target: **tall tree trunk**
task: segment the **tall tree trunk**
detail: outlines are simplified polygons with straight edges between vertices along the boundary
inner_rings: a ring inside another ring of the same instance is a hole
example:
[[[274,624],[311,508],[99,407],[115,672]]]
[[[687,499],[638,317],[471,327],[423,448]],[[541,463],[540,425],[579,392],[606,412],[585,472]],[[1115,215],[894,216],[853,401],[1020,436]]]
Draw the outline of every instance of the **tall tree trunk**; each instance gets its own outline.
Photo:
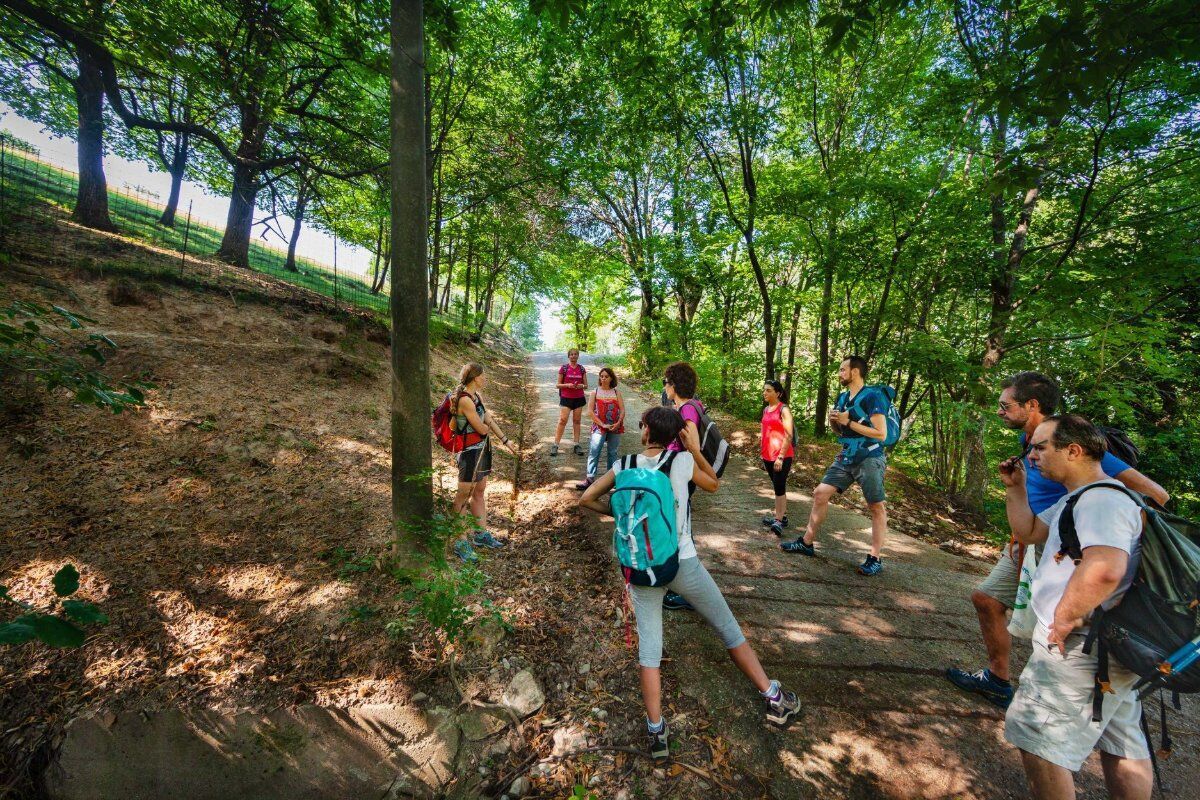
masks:
[[[440,304],[440,310],[443,315],[449,312],[449,301],[453,278],[456,265],[456,258],[459,248],[453,236],[448,244],[448,253],[446,275],[446,281],[442,293]]]
[[[784,387],[785,393],[790,403],[793,381],[798,325],[802,309],[802,303],[798,300],[794,303],[788,347],[788,351]]]
[[[417,568],[428,561],[428,546],[423,527],[433,516],[430,437],[428,429],[429,399],[429,321],[427,251],[428,243],[428,208],[426,196],[426,140],[424,107],[423,0],[391,0],[391,241],[392,401],[391,410],[392,466],[391,483],[396,557],[404,567]]]
[[[248,254],[258,188],[259,170],[247,163],[258,160],[261,154],[268,126],[262,121],[257,103],[253,101],[247,101],[240,106],[240,139],[237,154],[239,161],[233,166],[233,182],[224,234],[216,255],[225,262],[244,267],[249,266]]]
[[[376,246],[374,249],[372,270],[371,293],[377,293],[380,289],[380,265],[382,256],[385,219],[380,217],[377,228]]]
[[[430,276],[430,290],[429,301],[431,310],[437,307],[438,293],[440,286],[441,243],[443,224],[442,162],[439,157],[433,184],[432,227],[433,225]]]
[[[309,198],[307,183],[302,181],[299,186],[293,215],[294,221],[292,232],[289,239],[289,243],[285,265],[286,270],[294,272],[298,271],[296,264],[296,250],[302,227],[303,220]]]
[[[166,205],[158,221],[160,225],[171,228],[175,226],[175,220],[180,199],[182,182],[185,175],[190,147],[189,136],[185,133],[175,134],[175,147],[172,160],[168,170],[171,177],[171,185]]]
[[[823,267],[823,283],[819,325],[819,348],[816,404],[814,424],[814,434],[819,437],[825,435],[827,422],[826,418],[829,405],[830,336],[830,317],[831,311],[834,267],[833,258],[828,257]],[[829,233],[833,234],[833,228],[831,224]]]
[[[470,295],[473,278],[472,273],[474,265],[475,247],[475,237],[469,234],[466,261],[466,273],[464,285],[464,292],[461,315],[461,325],[465,327],[468,322],[468,317],[470,306]]]
[[[104,150],[104,131],[103,108],[104,92],[100,67],[93,57],[81,49],[78,53],[78,77],[73,81],[77,105],[77,134],[78,177],[76,205],[71,217],[80,224],[92,228],[109,231],[116,231],[109,214],[106,179],[103,162]]]

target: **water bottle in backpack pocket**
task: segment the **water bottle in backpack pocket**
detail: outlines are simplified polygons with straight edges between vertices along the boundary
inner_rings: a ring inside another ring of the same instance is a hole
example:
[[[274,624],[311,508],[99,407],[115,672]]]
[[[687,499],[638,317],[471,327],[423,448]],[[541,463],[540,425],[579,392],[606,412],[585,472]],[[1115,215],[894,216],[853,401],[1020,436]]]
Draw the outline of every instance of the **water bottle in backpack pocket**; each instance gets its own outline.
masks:
[[[676,453],[668,450],[654,468],[636,467],[636,455],[625,456],[616,475],[611,497],[611,504],[615,527],[613,541],[614,550],[627,583],[640,586],[662,586],[672,581],[678,570],[678,535],[676,521],[674,494],[669,475]]]

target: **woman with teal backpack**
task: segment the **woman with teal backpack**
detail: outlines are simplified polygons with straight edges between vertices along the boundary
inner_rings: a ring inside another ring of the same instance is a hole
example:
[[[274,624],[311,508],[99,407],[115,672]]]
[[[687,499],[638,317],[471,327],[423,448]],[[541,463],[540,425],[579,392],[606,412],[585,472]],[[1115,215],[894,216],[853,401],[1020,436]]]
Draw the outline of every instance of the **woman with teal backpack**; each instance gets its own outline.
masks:
[[[720,481],[700,450],[698,434],[685,426],[682,416],[674,409],[658,406],[646,410],[639,425],[643,450],[639,455],[624,457],[586,490],[578,502],[585,507],[604,514],[613,513],[600,499],[617,485],[628,483],[618,475],[625,470],[646,475],[657,471],[667,473],[671,496],[661,509],[652,503],[648,507],[663,514],[663,524],[675,527],[677,550],[667,555],[647,553],[662,574],[654,575],[654,568],[635,571],[629,565],[623,568],[637,623],[640,677],[651,755],[658,761],[669,757],[667,724],[661,713],[662,598],[668,588],[686,598],[717,633],[735,663],[763,696],[767,721],[785,727],[799,711],[801,703],[794,693],[783,690],[778,681],[770,681],[713,579],[701,563],[692,539],[688,484],[690,480],[706,492],[716,492]],[[628,511],[640,501],[614,495],[613,504],[619,513]],[[633,530],[646,530],[646,550],[650,550],[649,519],[643,529],[633,525]],[[683,444],[684,452],[667,450],[677,439]],[[623,562],[628,556],[628,549],[618,544],[618,554]],[[630,535],[630,531],[617,524],[618,534]],[[665,481],[656,482],[665,491]]]

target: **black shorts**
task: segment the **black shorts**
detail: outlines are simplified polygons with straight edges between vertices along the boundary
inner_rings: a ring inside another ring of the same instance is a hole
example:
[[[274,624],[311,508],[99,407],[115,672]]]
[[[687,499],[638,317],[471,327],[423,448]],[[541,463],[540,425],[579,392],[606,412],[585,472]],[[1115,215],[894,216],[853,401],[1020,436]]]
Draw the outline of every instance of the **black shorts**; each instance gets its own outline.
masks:
[[[457,455],[457,460],[459,473],[458,477],[459,483],[474,483],[488,476],[492,468],[492,453],[490,445],[490,439],[485,439],[482,447],[462,452]]]
[[[586,397],[576,398],[570,398],[560,397],[559,406],[571,409],[576,409],[584,407],[587,403]]]
[[[782,467],[780,471],[775,471],[773,461],[763,460],[763,465],[771,479],[775,496],[780,497],[786,495],[786,482],[793,464],[793,457],[787,457],[783,459]]]

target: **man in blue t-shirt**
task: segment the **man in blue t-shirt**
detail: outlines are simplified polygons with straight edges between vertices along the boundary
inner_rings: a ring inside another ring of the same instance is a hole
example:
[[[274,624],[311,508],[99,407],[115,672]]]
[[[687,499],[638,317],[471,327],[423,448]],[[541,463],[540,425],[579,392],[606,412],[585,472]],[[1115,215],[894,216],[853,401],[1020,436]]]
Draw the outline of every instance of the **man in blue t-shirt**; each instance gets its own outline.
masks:
[[[946,677],[961,688],[980,694],[999,707],[1007,708],[1014,694],[1010,681],[1011,636],[1008,632],[1006,613],[1013,609],[1018,586],[1023,549],[1011,543],[1003,549],[999,560],[989,575],[972,594],[988,656],[989,666],[972,673],[955,667],[947,670]],[[1005,381],[998,405],[998,416],[1009,428],[1022,431],[1020,438],[1022,453],[1001,463],[1001,470],[1010,471],[1017,459],[1023,462],[1028,503],[1035,516],[1054,505],[1068,491],[1062,484],[1044,477],[1028,457],[1026,440],[1047,417],[1053,415],[1060,399],[1060,390],[1051,378],[1036,372],[1020,372]],[[1170,498],[1162,487],[1111,453],[1105,453],[1099,465],[1106,475],[1162,504]]]
[[[829,415],[829,421],[843,443],[843,448],[813,493],[813,503],[804,536],[780,545],[783,551],[815,555],[814,541],[826,515],[829,502],[836,493],[842,493],[854,483],[859,483],[867,502],[872,524],[872,542],[869,554],[857,571],[863,575],[876,575],[882,570],[881,551],[887,532],[887,515],[885,502],[884,477],[886,458],[883,442],[887,437],[886,403],[877,390],[865,387],[868,364],[860,356],[851,356],[841,362],[838,375],[843,390]]]

